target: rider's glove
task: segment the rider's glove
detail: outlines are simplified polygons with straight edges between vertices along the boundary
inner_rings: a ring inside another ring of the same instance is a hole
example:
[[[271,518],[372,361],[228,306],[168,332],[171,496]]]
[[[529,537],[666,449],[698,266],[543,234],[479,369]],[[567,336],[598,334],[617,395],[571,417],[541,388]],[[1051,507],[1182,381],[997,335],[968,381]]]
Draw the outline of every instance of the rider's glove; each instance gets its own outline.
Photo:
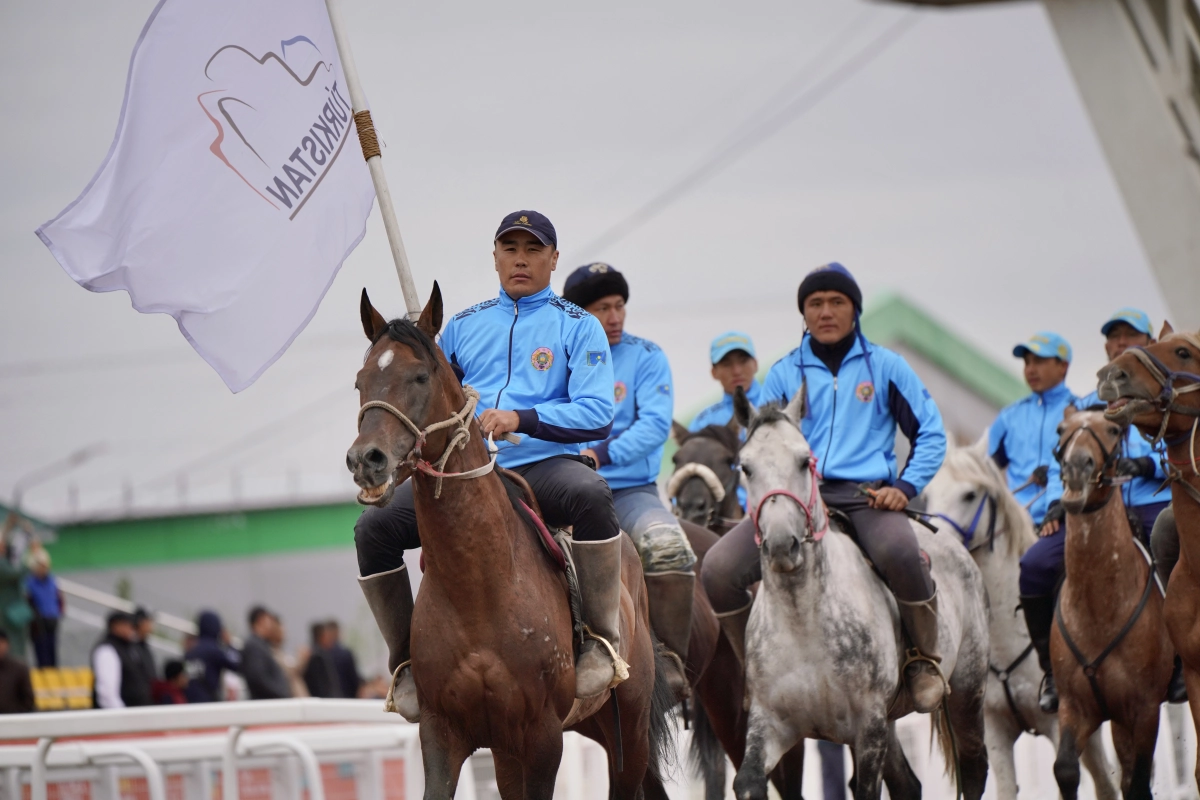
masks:
[[[1043,525],[1054,522],[1062,522],[1065,518],[1065,510],[1059,500],[1055,500],[1049,506],[1043,521]]]
[[[1047,487],[1049,482],[1048,476],[1049,470],[1049,466],[1045,465],[1040,465],[1034,469],[1029,480],[1035,485],[1042,488]]]
[[[1155,472],[1155,466],[1152,458],[1148,456],[1133,458],[1122,458],[1118,460],[1116,471],[1118,476],[1149,478],[1154,476]]]

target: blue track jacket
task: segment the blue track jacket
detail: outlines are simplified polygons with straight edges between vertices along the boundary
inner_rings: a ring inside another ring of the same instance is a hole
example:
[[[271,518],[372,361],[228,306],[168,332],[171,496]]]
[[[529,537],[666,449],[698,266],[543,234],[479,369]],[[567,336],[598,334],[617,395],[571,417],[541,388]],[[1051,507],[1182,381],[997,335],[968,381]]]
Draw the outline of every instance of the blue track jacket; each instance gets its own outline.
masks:
[[[1052,454],[1058,443],[1057,427],[1062,421],[1065,408],[1077,400],[1064,382],[1040,394],[1034,393],[1006,407],[990,427],[988,453],[1005,472],[1009,488],[1015,489],[1028,481],[1036,467],[1045,465],[1049,468],[1047,489],[1037,498],[1042,489],[1035,485],[1028,486],[1016,493],[1017,501],[1026,506],[1036,497],[1029,510],[1035,524],[1041,526],[1051,503],[1061,498],[1062,488],[1060,469]]]
[[[946,452],[946,437],[939,409],[913,370],[900,355],[880,346],[866,342],[869,352],[864,355],[865,338],[858,337],[844,358],[836,378],[814,354],[807,334],[799,347],[772,365],[763,386],[764,401],[788,403],[807,379],[808,412],[800,427],[818,458],[818,468],[825,479],[864,482],[883,480],[902,490],[910,499],[919,494],[941,466]],[[903,470],[898,471],[894,448],[897,425],[912,444],[909,459]]]
[[[559,297],[548,287],[537,294],[515,301],[501,290],[498,297],[471,307],[454,316],[442,331],[439,343],[448,360],[464,371],[464,381],[480,392],[477,414],[488,408],[517,411],[520,421],[518,432],[522,441],[518,446],[497,441],[499,465],[509,468],[544,460],[555,455],[580,453],[580,444],[608,437],[614,416],[612,358],[603,328],[594,316]]]
[[[667,356],[656,344],[624,332],[621,341],[611,349],[613,359],[615,415],[611,435],[606,439],[588,444],[596,453],[600,462],[599,472],[613,490],[650,484],[656,482],[660,469],[664,446],[670,432],[673,412],[673,383]]]
[[[1126,433],[1125,457],[1132,458],[1149,457],[1154,464],[1154,476],[1149,478],[1135,477],[1122,486],[1122,497],[1127,507],[1132,507],[1170,502],[1171,494],[1169,487],[1164,487],[1165,475],[1162,470],[1161,459],[1163,453],[1152,448],[1149,442],[1131,425]],[[1105,402],[1099,399],[1097,390],[1079,399],[1076,405],[1081,411],[1093,406],[1106,406]]]
[[[725,393],[720,401],[703,409],[693,419],[689,425],[689,431],[696,432],[710,425],[727,425],[733,416],[733,395]],[[746,393],[749,401],[756,407],[764,403],[762,385],[755,379]]]

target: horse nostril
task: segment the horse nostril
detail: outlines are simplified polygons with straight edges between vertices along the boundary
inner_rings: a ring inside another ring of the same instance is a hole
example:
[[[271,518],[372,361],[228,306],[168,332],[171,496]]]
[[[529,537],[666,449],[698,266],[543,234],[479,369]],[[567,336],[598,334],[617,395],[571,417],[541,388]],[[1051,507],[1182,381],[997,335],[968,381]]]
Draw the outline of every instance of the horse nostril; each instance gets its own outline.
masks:
[[[797,560],[800,555],[801,543],[799,537],[793,537],[789,549],[789,555],[792,560]]]
[[[366,451],[362,458],[365,465],[374,470],[381,470],[386,469],[388,462],[387,456],[378,448],[371,448]]]

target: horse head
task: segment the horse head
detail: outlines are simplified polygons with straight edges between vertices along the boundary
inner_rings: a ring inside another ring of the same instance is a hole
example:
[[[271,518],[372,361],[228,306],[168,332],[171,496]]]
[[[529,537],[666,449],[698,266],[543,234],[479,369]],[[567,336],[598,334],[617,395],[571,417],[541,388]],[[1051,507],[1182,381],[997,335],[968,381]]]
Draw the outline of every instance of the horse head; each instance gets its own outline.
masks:
[[[346,463],[360,489],[358,500],[363,504],[383,506],[390,502],[396,487],[407,478],[425,442],[422,431],[430,421],[447,417],[452,387],[459,385],[434,339],[442,323],[442,300],[439,286],[435,283],[430,298],[416,323],[401,318],[387,322],[372,305],[364,288],[361,299],[360,312],[364,331],[371,344],[354,384],[360,396],[359,434],[347,452]]]
[[[1061,501],[1064,508],[1071,514],[1083,513],[1104,504],[1114,491],[1112,482],[1122,447],[1125,431],[1125,426],[1106,418],[1104,413],[1097,411],[1078,411],[1072,406],[1068,406],[1058,427],[1059,442],[1054,454],[1060,465],[1064,489]]]
[[[927,513],[952,527],[966,548],[972,552],[982,549],[993,550],[997,539],[1006,540],[1009,554],[1015,556],[1022,554],[1036,539],[1030,517],[1008,489],[1003,475],[989,456],[975,448],[956,447],[948,450],[942,466],[923,492]]]
[[[1177,333],[1165,322],[1157,342],[1144,347],[1134,347],[1127,350],[1098,372],[1100,398],[1108,403],[1106,414],[1110,419],[1137,426],[1142,432],[1160,439],[1177,439],[1187,436],[1200,418],[1200,334]]]
[[[773,572],[792,573],[805,565],[805,545],[818,543],[829,528],[828,514],[818,492],[816,458],[799,427],[806,411],[806,387],[802,386],[784,410],[770,404],[757,411],[752,407],[741,388],[736,389],[734,402],[735,416],[747,429],[747,436],[739,454],[747,489],[747,501],[766,564]]]
[[[720,520],[722,510],[731,508],[729,500],[731,495],[736,499],[737,481],[736,465],[740,426],[734,417],[726,426],[710,425],[693,434],[677,422],[672,422],[672,434],[679,447],[673,458],[675,470],[667,486],[667,494],[674,502],[675,513],[681,518],[703,527],[709,527]]]

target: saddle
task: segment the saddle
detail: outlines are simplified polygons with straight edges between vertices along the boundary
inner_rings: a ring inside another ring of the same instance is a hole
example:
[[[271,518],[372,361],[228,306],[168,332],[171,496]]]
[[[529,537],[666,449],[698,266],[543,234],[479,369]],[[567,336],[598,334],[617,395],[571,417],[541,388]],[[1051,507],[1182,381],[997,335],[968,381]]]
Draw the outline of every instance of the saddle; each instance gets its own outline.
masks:
[[[571,537],[568,531],[556,528],[552,530],[546,524],[535,496],[527,481],[519,473],[497,466],[496,471],[500,477],[508,498],[514,509],[540,544],[552,564],[566,576],[575,651],[577,658],[584,641],[584,627],[582,615],[581,593],[577,576],[571,555]]]

